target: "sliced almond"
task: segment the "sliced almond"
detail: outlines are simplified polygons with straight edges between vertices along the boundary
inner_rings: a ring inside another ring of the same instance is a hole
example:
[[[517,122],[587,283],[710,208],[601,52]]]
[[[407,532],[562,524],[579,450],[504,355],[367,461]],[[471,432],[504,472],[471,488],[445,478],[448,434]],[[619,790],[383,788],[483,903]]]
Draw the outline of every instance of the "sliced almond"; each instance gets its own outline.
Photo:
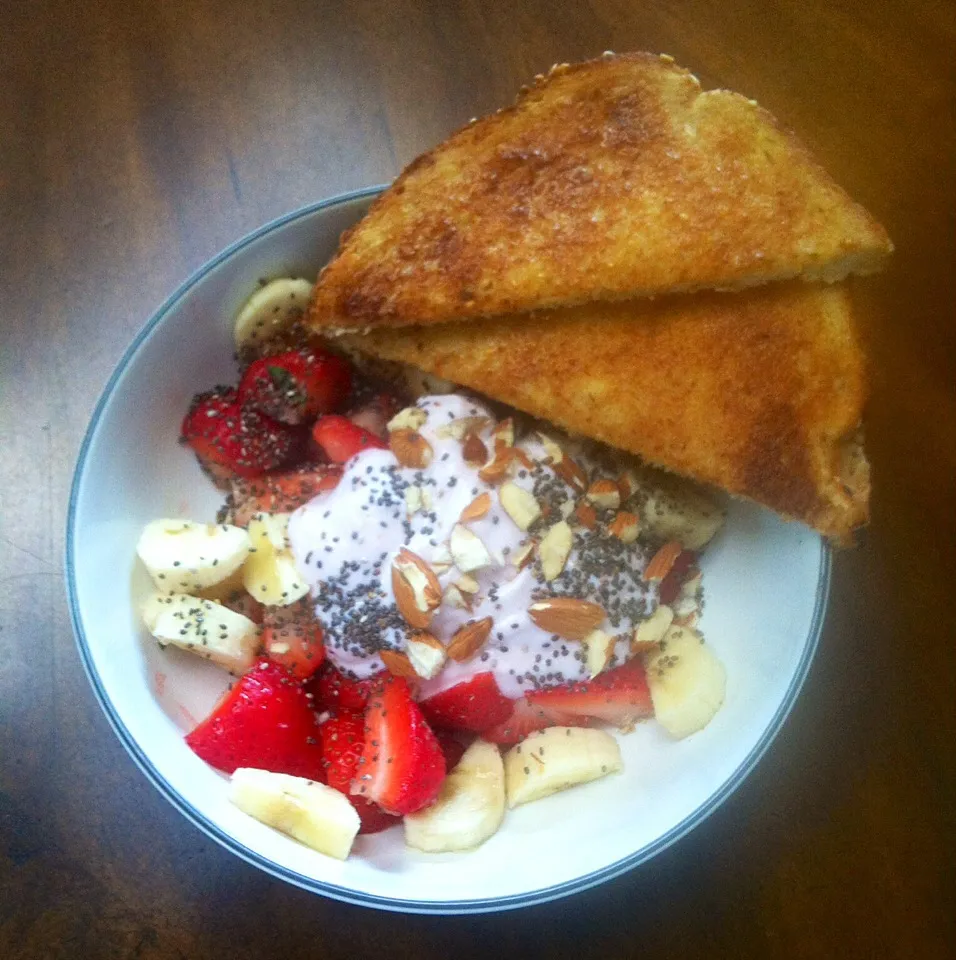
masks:
[[[588,485],[587,476],[585,472],[576,462],[566,455],[565,455],[561,461],[551,465],[555,473],[578,493],[582,493],[586,490]]]
[[[503,447],[513,447],[515,440],[515,428],[513,419],[509,417],[498,422],[495,426],[493,432],[493,436],[494,446],[496,450]]]
[[[394,676],[409,678],[417,678],[418,676],[409,658],[406,654],[397,651],[389,650],[385,650],[380,652],[380,656],[387,670]]]
[[[432,679],[440,672],[447,658],[446,650],[439,640],[431,634],[426,632],[416,632],[409,636],[406,642],[406,651],[408,659],[417,675],[424,679]]]
[[[591,504],[581,501],[576,505],[574,513],[577,520],[585,528],[593,530],[597,525],[597,515],[594,508]]]
[[[680,542],[675,539],[666,543],[654,554],[644,571],[642,579],[646,582],[659,582],[669,573],[683,548]]]
[[[449,547],[456,566],[463,574],[492,565],[492,558],[484,543],[479,537],[466,527],[459,523],[453,528],[449,541]]]
[[[467,574],[455,580],[455,585],[464,593],[473,595],[479,593],[480,585],[477,579]]]
[[[405,429],[413,431],[419,430],[428,419],[427,411],[417,406],[411,406],[403,409],[396,414],[387,424],[387,429],[390,433],[400,429]]]
[[[401,428],[391,432],[389,439],[389,445],[396,458],[402,466],[417,469],[424,469],[430,464],[433,454],[432,447],[422,435],[413,429]]]
[[[454,609],[463,609],[470,610],[472,605],[472,599],[470,595],[464,594],[455,584],[451,584],[446,587],[443,598],[443,603]]]
[[[459,519],[461,523],[466,523],[472,521],[481,519],[487,515],[491,506],[491,495],[486,491],[475,498],[462,512]]]
[[[615,645],[615,637],[599,629],[591,631],[584,639],[585,653],[585,662],[592,679],[607,668],[614,653]]]
[[[512,565],[519,571],[525,568],[531,561],[534,555],[535,545],[534,541],[530,541],[512,554],[511,559]]]
[[[536,625],[547,632],[572,640],[582,640],[593,630],[597,629],[607,616],[604,610],[599,604],[568,597],[557,597],[534,603],[529,609],[529,616]]]
[[[620,491],[615,481],[601,478],[591,483],[585,495],[587,500],[593,504],[599,509],[616,509],[620,508],[621,498]]]
[[[626,511],[619,511],[615,516],[608,528],[609,533],[625,543],[630,544],[636,541],[639,531],[639,519],[636,514]]]
[[[470,433],[464,438],[462,451],[463,458],[467,464],[477,467],[482,466],[488,461],[488,451],[486,446],[477,433]]]
[[[562,573],[571,551],[573,538],[571,528],[566,521],[560,521],[549,528],[539,545],[539,555],[545,580],[552,581]]]
[[[410,626],[422,629],[429,625],[433,611],[440,605],[442,594],[440,584],[433,570],[422,558],[403,547],[393,562],[392,569],[392,586],[399,612]]]
[[[437,434],[442,437],[448,437],[462,442],[470,434],[477,434],[492,424],[490,418],[479,416],[470,416],[456,419],[438,428]]]
[[[633,634],[630,647],[632,653],[645,653],[657,647],[674,620],[674,611],[669,605],[659,604],[653,614],[638,624]]]
[[[405,490],[404,494],[406,505],[407,514],[409,518],[419,511],[422,506],[422,488],[415,485],[409,485]]]
[[[474,656],[487,640],[493,624],[491,616],[475,621],[470,621],[457,630],[452,637],[447,650],[448,657],[459,662],[467,660]]]
[[[527,530],[541,515],[541,508],[533,494],[529,491],[512,482],[505,482],[499,490],[499,499],[504,509],[509,516],[522,531]]]

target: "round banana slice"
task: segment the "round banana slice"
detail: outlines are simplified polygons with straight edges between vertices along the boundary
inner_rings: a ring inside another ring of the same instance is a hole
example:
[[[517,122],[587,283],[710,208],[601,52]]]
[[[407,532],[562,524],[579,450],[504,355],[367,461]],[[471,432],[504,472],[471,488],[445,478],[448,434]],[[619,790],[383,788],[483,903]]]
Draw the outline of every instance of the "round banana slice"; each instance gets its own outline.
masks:
[[[239,310],[234,323],[234,336],[237,347],[252,345],[269,339],[286,327],[308,307],[313,287],[309,281],[298,278],[280,278],[268,282],[254,293]]]

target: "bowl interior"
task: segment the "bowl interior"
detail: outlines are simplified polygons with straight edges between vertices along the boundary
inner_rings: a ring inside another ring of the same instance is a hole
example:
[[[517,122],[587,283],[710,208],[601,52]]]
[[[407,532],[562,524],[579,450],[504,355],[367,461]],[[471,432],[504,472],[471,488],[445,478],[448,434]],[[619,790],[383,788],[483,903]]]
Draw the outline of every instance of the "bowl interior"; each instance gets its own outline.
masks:
[[[363,214],[376,191],[370,190],[308,208],[267,226],[229,249],[200,271],[157,312],[134,342],[106,387],[80,454],[69,514],[67,568],[72,614],[82,657],[95,690],[121,740],[157,787],[186,815],[232,851],[291,882],[340,899],[391,909],[446,913],[502,909],[538,902],[591,886],[643,861],[688,831],[728,795],[757,760],[784,719],[806,674],[819,634],[828,586],[829,555],[819,537],[801,525],[784,523],[757,507],[732,502],[728,523],[703,558],[706,603],[701,628],[728,670],[727,702],[705,731],[675,743],[652,722],[621,738],[624,773],[509,812],[501,832],[471,854],[428,856],[405,849],[400,828],[357,840],[355,854],[344,864],[316,854],[238,812],[226,799],[227,779],[207,767],[186,748],[181,735],[209,710],[229,680],[221,670],[175,650],[161,651],[138,624],[138,602],[149,590],[148,576],[136,564],[135,545],[142,526],[161,515],[211,520],[222,500],[177,441],[180,420],[195,391],[235,380],[231,326],[234,313],[261,278],[292,274],[311,278],[335,250],[340,233]]]

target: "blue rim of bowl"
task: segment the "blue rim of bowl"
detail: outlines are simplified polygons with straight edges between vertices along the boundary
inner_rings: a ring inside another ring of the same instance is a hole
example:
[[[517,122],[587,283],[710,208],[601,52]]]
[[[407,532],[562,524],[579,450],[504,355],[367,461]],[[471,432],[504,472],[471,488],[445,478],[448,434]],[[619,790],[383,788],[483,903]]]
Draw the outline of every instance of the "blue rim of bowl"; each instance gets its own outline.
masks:
[[[223,847],[267,873],[306,890],[355,905],[397,912],[433,915],[457,915],[503,911],[540,904],[584,891],[621,875],[656,856],[697,827],[737,789],[771,745],[793,707],[808,674],[821,637],[830,586],[831,555],[829,546],[821,539],[820,562],[814,612],[802,654],[784,698],[759,741],[734,772],[708,800],[654,842],[601,869],[564,883],[506,897],[447,901],[408,900],[372,895],[313,879],[278,865],[235,840],[184,800],[161,775],[127,729],[109,699],[95,665],[79,613],[74,560],[75,553],[74,530],[79,493],[89,450],[105,407],[121,375],[143,342],[178,302],[209,273],[241,249],[289,223],[328,208],[377,195],[384,187],[374,186],[338,195],[303,207],[271,221],[237,241],[192,274],[153,314],[120,359],[98,400],[79,451],[71,489],[67,521],[65,561],[68,599],[72,624],[83,667],[103,711],[124,748],[161,795],[186,818]]]

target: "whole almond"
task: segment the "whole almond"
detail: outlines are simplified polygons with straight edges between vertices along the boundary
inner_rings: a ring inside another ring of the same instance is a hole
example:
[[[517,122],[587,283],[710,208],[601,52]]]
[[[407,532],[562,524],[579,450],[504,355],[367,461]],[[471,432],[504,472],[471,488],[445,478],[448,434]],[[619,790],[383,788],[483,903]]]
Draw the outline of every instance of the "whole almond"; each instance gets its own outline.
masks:
[[[459,520],[463,523],[481,519],[487,515],[491,506],[491,498],[490,493],[486,491],[478,496],[469,504],[465,507],[460,516]]]
[[[403,547],[393,562],[392,569],[392,587],[399,612],[409,625],[421,629],[427,627],[430,622],[434,609],[441,603],[441,587],[433,570],[422,558]]]
[[[487,640],[493,624],[491,616],[475,621],[470,621],[457,630],[452,637],[447,649],[448,657],[459,662],[467,660],[474,656]]]
[[[669,573],[683,548],[680,542],[675,539],[664,544],[654,555],[649,562],[643,573],[643,581],[648,582],[659,582]]]
[[[430,464],[433,454],[432,447],[422,435],[413,429],[401,428],[391,432],[389,439],[389,445],[396,458],[402,466],[417,469],[424,469]]]
[[[597,604],[569,597],[557,597],[534,603],[529,609],[529,615],[533,622],[543,630],[571,640],[582,640],[599,627],[606,617],[605,610]]]

